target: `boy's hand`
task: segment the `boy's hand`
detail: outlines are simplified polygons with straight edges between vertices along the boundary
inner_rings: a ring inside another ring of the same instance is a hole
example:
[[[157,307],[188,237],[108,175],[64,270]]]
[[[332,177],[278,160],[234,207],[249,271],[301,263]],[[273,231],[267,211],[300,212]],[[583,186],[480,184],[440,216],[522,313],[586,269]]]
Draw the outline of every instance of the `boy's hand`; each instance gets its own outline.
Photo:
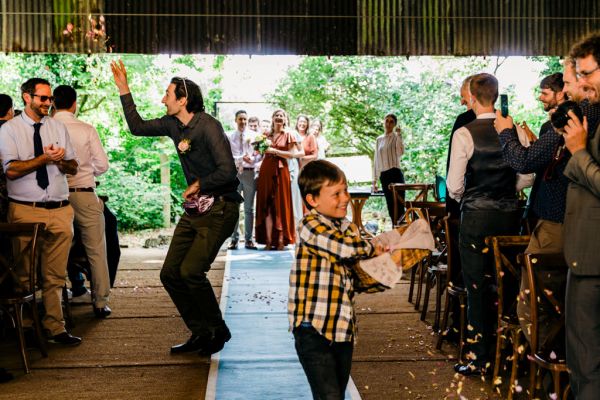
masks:
[[[387,252],[389,252],[390,249],[389,246],[384,246],[380,244],[376,244],[374,247],[374,255],[378,256]]]

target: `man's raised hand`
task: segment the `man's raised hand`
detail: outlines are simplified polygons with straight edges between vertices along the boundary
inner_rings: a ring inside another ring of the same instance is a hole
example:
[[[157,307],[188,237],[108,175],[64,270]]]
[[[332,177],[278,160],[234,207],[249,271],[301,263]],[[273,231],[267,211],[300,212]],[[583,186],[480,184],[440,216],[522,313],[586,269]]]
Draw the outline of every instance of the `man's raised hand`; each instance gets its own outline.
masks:
[[[115,83],[119,90],[119,94],[122,95],[130,93],[129,86],[128,88],[127,72],[123,62],[120,58],[118,61],[112,61],[110,65],[113,75]]]

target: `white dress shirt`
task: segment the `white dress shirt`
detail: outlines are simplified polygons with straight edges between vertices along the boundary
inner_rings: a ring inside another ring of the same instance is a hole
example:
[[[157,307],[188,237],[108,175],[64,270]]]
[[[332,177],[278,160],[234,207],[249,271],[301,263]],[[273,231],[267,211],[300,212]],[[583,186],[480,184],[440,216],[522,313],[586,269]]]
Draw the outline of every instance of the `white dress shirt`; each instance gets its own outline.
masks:
[[[474,145],[472,137],[469,131],[466,127],[461,127],[455,131],[451,146],[451,151],[450,162],[447,177],[447,188],[449,196],[459,202],[462,198],[465,188],[465,175],[468,163],[474,152]],[[477,116],[477,119],[496,119],[496,113],[483,113]]]
[[[68,183],[70,188],[96,188],[95,177],[99,176],[108,170],[109,165],[108,158],[103,148],[97,131],[93,126],[78,119],[71,112],[65,111],[59,111],[54,115],[54,119],[60,121],[66,126],[76,155],[79,163],[77,175],[67,175]]]
[[[230,142],[233,158],[238,171],[245,169],[254,169],[258,163],[262,158],[260,154],[257,154],[252,143],[258,135],[256,132],[247,129],[243,132],[236,130],[231,132],[227,135]],[[249,163],[244,160],[244,155],[249,157],[253,160]]]
[[[9,197],[17,200],[35,202],[62,201],[68,199],[69,194],[66,176],[61,172],[55,162],[44,165],[48,172],[49,184],[47,188],[43,189],[38,185],[35,171],[13,180],[7,178],[7,189]],[[35,158],[33,137],[34,133],[34,121],[24,112],[18,116],[3,124],[0,130],[0,154],[5,172],[12,161],[27,161]],[[64,160],[72,160],[76,158],[66,127],[60,122],[49,117],[42,117],[41,122],[40,134],[43,147],[52,144],[56,147],[61,147],[65,149]]]

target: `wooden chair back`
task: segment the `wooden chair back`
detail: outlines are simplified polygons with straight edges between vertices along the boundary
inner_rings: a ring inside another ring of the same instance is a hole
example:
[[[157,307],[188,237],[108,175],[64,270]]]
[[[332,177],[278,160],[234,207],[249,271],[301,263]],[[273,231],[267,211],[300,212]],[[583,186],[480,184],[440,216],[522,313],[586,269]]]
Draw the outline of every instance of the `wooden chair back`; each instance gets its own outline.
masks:
[[[427,201],[429,191],[434,189],[434,184],[414,183],[407,184],[393,183],[389,185],[390,192],[392,192],[394,205],[393,213],[393,225],[396,225],[402,222],[401,219],[403,215],[404,211],[407,207],[406,202],[406,191],[415,191],[416,195],[409,201]]]
[[[38,256],[37,250],[39,242],[39,236],[46,225],[39,223],[0,223],[0,238],[5,244],[11,242],[11,239],[23,236],[29,239],[28,243],[24,249],[18,254],[14,254],[12,250],[8,252],[0,254],[0,284],[5,283],[4,288],[10,285],[8,282],[12,282],[14,293],[4,293],[4,297],[16,294],[34,294],[36,290],[36,280],[38,264],[36,261]],[[24,285],[20,280],[17,272],[20,268],[24,268],[29,274],[28,284]]]

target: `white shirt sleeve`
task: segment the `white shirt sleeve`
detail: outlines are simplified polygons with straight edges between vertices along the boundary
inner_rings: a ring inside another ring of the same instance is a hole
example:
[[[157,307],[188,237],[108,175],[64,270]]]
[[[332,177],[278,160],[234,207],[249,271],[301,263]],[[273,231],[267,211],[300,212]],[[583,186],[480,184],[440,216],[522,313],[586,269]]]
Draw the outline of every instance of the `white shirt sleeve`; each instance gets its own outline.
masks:
[[[451,152],[450,163],[447,178],[447,187],[449,196],[457,201],[460,201],[464,193],[465,185],[464,178],[468,162],[472,156],[474,151],[474,144],[471,136],[467,128],[461,127],[454,134],[451,146]]]
[[[97,131],[94,127],[90,127],[90,145],[91,163],[93,168],[93,172],[94,176],[100,176],[108,170],[109,164],[108,158],[104,149],[102,145]]]

